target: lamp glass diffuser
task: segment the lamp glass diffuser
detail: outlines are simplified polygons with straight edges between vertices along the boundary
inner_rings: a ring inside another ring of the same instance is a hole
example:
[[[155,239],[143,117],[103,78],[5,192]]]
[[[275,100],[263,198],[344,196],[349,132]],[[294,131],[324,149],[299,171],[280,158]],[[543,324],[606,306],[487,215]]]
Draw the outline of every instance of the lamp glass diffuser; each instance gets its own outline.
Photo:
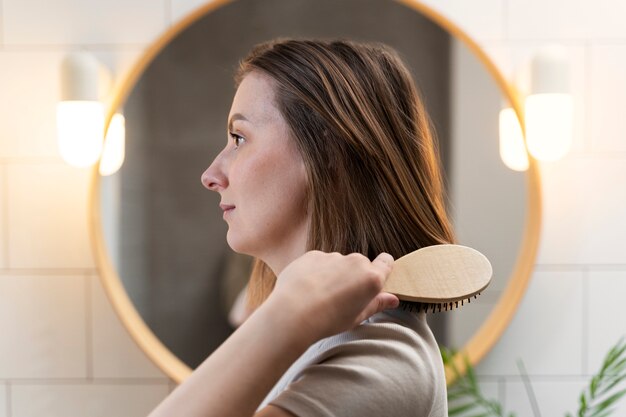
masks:
[[[565,156],[571,147],[573,134],[573,99],[570,94],[554,93],[542,93],[529,95],[525,101],[526,140],[529,153],[538,160],[545,161],[555,161]]]
[[[62,157],[68,164],[78,167],[88,167],[97,161],[101,152],[104,127],[104,106],[98,101],[62,101],[57,104],[57,131],[59,143],[59,150]]]
[[[125,156],[125,119],[123,115],[117,112],[113,117],[110,123],[107,131],[99,167],[99,173],[104,176],[111,175],[119,170],[123,163]]]
[[[513,108],[505,108],[500,111],[499,118],[499,148],[500,156],[505,165],[509,168],[516,171],[526,171],[529,166],[528,157],[519,120]]]

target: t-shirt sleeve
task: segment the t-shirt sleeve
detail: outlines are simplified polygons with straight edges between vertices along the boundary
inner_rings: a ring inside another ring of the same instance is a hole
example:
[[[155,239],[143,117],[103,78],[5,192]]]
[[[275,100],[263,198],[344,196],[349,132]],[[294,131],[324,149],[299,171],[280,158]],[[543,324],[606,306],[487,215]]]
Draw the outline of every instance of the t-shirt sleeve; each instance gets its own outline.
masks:
[[[360,326],[348,334],[347,340],[328,349],[318,362],[303,369],[289,386],[269,403],[287,410],[300,417],[332,417],[429,416],[441,385],[441,376],[435,361],[442,359],[433,357],[433,349],[417,333],[398,324],[390,323],[377,323]]]

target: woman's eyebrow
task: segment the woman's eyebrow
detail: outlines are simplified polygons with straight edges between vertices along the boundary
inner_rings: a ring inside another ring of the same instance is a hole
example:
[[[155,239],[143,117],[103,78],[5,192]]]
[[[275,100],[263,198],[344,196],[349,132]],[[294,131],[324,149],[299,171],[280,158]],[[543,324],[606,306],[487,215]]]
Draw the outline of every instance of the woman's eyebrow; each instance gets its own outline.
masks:
[[[228,129],[231,130],[232,130],[232,125],[235,120],[241,120],[249,122],[249,120],[244,116],[240,113],[234,113],[231,117],[228,123]]]

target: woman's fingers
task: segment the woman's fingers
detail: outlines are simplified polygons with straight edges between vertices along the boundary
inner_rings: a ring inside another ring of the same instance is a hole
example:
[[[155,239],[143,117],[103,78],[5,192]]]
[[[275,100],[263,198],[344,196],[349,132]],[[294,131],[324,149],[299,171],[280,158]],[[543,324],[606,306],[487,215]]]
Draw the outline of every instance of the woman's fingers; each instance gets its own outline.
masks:
[[[381,252],[372,262],[372,264],[381,264],[381,263],[390,267],[392,266],[394,262],[394,258],[389,254],[385,252]]]
[[[371,263],[371,264],[376,270],[380,271],[380,277],[381,279],[380,286],[381,289],[393,267],[394,259],[390,254],[383,252],[376,257]]]
[[[348,255],[310,251],[295,260],[280,273],[271,298],[282,305],[291,307],[294,319],[307,324],[307,329],[321,337],[335,334],[348,329],[382,310],[397,307],[398,299],[392,294],[381,292],[384,284],[393,267],[394,259],[389,253],[381,253],[372,261],[362,254],[354,253]]]

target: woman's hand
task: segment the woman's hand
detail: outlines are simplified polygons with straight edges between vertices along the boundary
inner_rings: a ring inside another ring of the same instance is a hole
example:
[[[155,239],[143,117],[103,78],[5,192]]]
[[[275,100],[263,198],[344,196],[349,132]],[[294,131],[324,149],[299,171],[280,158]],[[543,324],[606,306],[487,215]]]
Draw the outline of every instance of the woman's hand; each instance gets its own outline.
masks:
[[[325,253],[312,250],[291,263],[279,274],[275,289],[267,300],[169,396],[153,411],[150,417],[173,416],[252,416],[263,399],[293,362],[313,343],[320,339],[351,328],[370,316],[386,308],[396,307],[398,301],[396,297],[381,290],[393,264],[393,258],[384,252],[371,262],[364,256],[357,254],[343,256],[337,253]]]
[[[290,263],[278,276],[275,288],[266,302],[278,307],[283,313],[292,317],[297,323],[298,332],[312,343],[322,338],[336,334],[354,327],[372,315],[385,309],[397,307],[399,300],[392,294],[380,292],[392,268],[394,260],[392,256],[384,252],[372,261],[358,253],[347,255],[310,251]]]

